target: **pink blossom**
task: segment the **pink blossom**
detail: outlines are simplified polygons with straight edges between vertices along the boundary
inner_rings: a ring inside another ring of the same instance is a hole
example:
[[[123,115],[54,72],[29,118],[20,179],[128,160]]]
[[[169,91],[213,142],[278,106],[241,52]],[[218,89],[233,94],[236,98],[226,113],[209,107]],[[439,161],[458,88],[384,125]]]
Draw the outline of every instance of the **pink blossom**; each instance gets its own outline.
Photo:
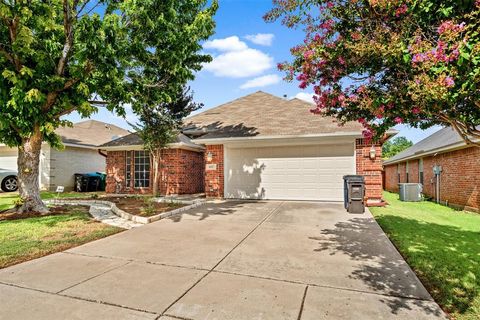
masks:
[[[395,12],[395,16],[398,17],[403,14],[407,12],[408,10],[408,8],[406,4],[402,4],[399,8],[397,8]]]
[[[447,76],[444,81],[445,86],[448,87],[452,87],[456,84],[455,83],[452,77],[448,76]]]
[[[416,115],[420,113],[421,111],[419,107],[416,107],[412,108],[412,110],[413,114],[417,114]]]
[[[339,57],[338,60],[338,61],[341,65],[345,65],[345,61],[343,57]]]
[[[463,31],[465,27],[465,23],[463,22],[459,24],[455,24],[453,21],[449,20],[450,21],[445,21],[439,26],[437,30],[438,34],[442,34],[449,31],[452,32],[459,32]]]
[[[402,118],[397,116],[397,117],[394,118],[394,122],[398,124],[404,123],[403,122]]]
[[[314,53],[314,51],[312,50],[308,50],[304,52],[304,58],[307,59],[311,59],[313,57]]]

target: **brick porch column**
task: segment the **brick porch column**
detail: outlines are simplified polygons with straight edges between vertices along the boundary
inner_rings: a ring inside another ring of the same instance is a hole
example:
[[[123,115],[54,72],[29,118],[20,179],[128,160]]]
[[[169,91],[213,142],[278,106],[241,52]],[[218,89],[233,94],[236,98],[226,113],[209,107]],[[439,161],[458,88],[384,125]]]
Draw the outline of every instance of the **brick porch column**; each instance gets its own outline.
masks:
[[[374,205],[381,202],[382,198],[382,192],[383,188],[382,183],[382,148],[380,144],[376,144],[374,145],[376,156],[374,160],[370,159],[370,151],[372,147],[372,143],[368,143],[363,139],[356,139],[356,171],[358,175],[363,175],[365,179],[366,196],[365,198],[367,206],[370,205]]]
[[[207,197],[220,198],[224,198],[224,150],[223,145],[207,145],[206,149],[204,154],[206,167],[205,168],[205,193]]]

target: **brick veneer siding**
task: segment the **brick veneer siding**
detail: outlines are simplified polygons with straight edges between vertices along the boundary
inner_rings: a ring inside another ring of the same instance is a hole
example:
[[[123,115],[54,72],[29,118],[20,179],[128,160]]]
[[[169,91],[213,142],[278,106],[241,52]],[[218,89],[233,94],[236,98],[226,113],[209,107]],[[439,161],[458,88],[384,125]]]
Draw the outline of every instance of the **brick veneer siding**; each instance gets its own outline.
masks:
[[[370,159],[370,151],[372,147],[372,143],[368,143],[363,139],[356,139],[356,174],[365,176],[365,189],[366,195],[365,199],[368,205],[381,201],[383,188],[382,183],[382,162],[381,158],[382,150],[381,145],[374,145],[376,156],[374,160]]]
[[[447,202],[454,207],[463,208],[473,211],[480,211],[480,148],[476,147],[463,148],[464,149],[447,152],[434,156],[428,156],[423,158],[424,184],[423,188],[424,194],[431,198],[435,198],[435,177],[433,173],[433,166],[438,165],[442,166],[442,172],[440,176],[440,199],[443,203]],[[386,184],[385,189],[392,192],[398,192],[398,183],[406,182],[405,177],[405,162],[401,162],[399,167],[401,171],[401,178],[399,182],[396,173],[397,164],[387,165],[385,167]],[[419,159],[409,161],[409,165],[410,177],[409,182],[419,182],[419,177],[418,171],[419,165]]]
[[[203,153],[180,149],[164,149],[161,154],[159,190],[162,195],[177,194],[187,194],[202,193],[204,189],[204,171]],[[107,176],[107,180],[106,193],[122,193],[141,194],[152,193],[151,188],[133,188],[133,178],[132,185],[126,187],[125,174],[125,151],[112,151],[107,153],[107,166],[106,170]],[[153,183],[153,165],[150,176],[150,182]],[[132,168],[134,168],[133,163],[133,156],[132,159]]]
[[[206,150],[204,154],[205,156],[205,161],[206,165],[212,164],[217,166],[215,170],[205,170],[205,192],[207,197],[221,198],[224,197],[224,149],[223,145],[208,145]],[[208,159],[209,153],[211,156],[211,160]]]

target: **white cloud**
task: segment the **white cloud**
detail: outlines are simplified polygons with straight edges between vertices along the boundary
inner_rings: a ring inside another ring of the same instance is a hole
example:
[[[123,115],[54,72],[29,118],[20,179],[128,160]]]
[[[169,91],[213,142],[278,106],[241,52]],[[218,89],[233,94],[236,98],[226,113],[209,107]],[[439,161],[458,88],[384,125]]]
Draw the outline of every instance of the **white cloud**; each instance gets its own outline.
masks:
[[[273,58],[259,50],[248,48],[243,50],[226,52],[214,57],[212,62],[204,65],[204,70],[211,72],[216,76],[221,77],[241,78],[244,77],[256,76],[269,69],[273,66]]]
[[[245,38],[250,41],[256,44],[266,46],[271,46],[274,38],[274,34],[257,33],[259,34],[250,35],[246,35]]]
[[[240,51],[248,49],[248,47],[246,43],[242,41],[240,41],[239,37],[235,36],[231,36],[223,39],[215,39],[210,41],[206,41],[203,45],[203,48],[208,49],[216,49],[216,50],[229,52],[230,51]]]
[[[266,75],[262,76],[249,80],[240,86],[241,89],[246,89],[250,88],[263,87],[275,84],[281,81],[281,77],[275,74],[268,74],[270,75]]]
[[[315,103],[313,99],[314,94],[313,93],[299,92],[293,97],[307,102],[314,103]]]

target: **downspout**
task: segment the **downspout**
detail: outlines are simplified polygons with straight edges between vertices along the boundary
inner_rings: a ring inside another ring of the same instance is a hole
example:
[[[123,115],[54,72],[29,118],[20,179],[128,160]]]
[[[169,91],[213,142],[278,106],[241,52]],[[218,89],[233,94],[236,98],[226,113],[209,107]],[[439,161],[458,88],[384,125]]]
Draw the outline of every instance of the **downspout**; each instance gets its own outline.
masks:
[[[103,151],[99,149],[97,150],[100,155],[106,158],[107,158],[107,153],[101,152]]]

